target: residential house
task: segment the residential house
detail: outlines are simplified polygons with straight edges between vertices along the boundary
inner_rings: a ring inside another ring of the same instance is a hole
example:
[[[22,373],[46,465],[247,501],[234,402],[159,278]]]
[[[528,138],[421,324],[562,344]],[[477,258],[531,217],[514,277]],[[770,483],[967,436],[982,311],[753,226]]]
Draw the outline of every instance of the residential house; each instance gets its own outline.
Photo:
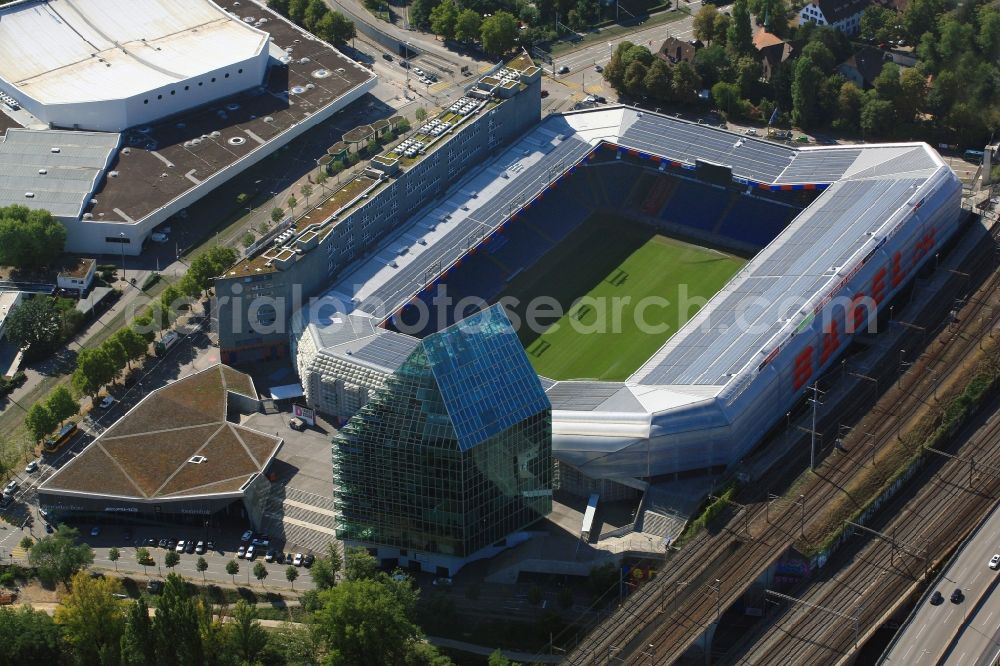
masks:
[[[753,44],[762,64],[762,76],[764,80],[770,80],[776,68],[782,63],[790,59],[794,49],[793,45],[762,28],[754,35]]]
[[[830,26],[850,36],[857,35],[860,31],[860,20],[865,9],[872,4],[872,0],[812,0],[799,11],[799,26],[811,21],[823,26]]]
[[[693,63],[696,52],[703,44],[697,40],[686,41],[671,36],[666,39],[657,52],[656,56],[665,61],[669,66],[674,66],[681,62]]]
[[[901,69],[912,66],[911,62],[904,53],[900,58],[895,57],[895,53],[868,46],[860,46],[853,55],[837,66],[836,71],[860,88],[865,89],[873,87],[874,81],[881,71],[886,62],[895,62]]]

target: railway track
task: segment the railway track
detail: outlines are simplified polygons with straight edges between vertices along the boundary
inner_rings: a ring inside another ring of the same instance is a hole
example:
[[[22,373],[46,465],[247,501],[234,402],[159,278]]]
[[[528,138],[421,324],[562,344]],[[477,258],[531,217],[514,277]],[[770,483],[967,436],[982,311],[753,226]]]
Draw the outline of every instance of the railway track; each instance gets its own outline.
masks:
[[[845,660],[863,637],[877,626],[926,571],[928,566],[943,555],[965,531],[972,529],[993,506],[1000,488],[1000,474],[984,474],[970,487],[969,464],[950,458],[938,466],[932,459],[920,476],[924,482],[908,501],[896,501],[882,512],[891,516],[875,523],[881,532],[892,535],[897,544],[904,544],[905,550],[894,548],[891,543],[876,537],[859,546],[845,547],[831,565],[846,564],[834,577],[807,585],[798,599],[827,610],[803,612],[793,605],[782,610],[738,649],[741,654],[727,658],[724,663],[750,665],[803,663],[834,664]],[[965,458],[974,455],[978,462],[995,468],[1000,465],[1000,418],[992,418],[980,427],[959,449],[958,454]],[[994,412],[1000,405],[1000,400],[994,399],[989,408]]]
[[[922,309],[923,331],[912,325],[903,339],[905,345],[923,347],[924,337],[933,339],[925,352],[910,362],[910,370],[893,389],[887,390],[872,413],[861,419],[871,398],[866,391],[854,391],[819,421],[816,429],[826,434],[839,433],[840,424],[860,419],[843,442],[848,452],[827,456],[803,487],[800,502],[767,506],[768,491],[787,485],[787,477],[767,488],[758,487],[757,496],[739,498],[753,518],[736,515],[717,534],[701,534],[671,559],[657,578],[632,596],[591,634],[590,640],[567,655],[567,664],[665,664],[674,662],[760,574],[809,529],[812,508],[824,506],[844,491],[841,486],[878,454],[893,445],[900,431],[923,414],[935,398],[938,386],[948,386],[961,377],[953,371],[978,343],[980,332],[994,328],[1000,310],[1000,274],[993,270],[995,259],[994,247],[986,247],[952,276],[966,284],[987,273],[985,282],[967,302],[954,325],[939,327],[951,308],[951,302],[936,298]],[[893,380],[905,359],[903,352],[898,359],[885,359],[870,375],[875,391]],[[783,467],[799,469],[801,458],[809,456],[807,445]]]

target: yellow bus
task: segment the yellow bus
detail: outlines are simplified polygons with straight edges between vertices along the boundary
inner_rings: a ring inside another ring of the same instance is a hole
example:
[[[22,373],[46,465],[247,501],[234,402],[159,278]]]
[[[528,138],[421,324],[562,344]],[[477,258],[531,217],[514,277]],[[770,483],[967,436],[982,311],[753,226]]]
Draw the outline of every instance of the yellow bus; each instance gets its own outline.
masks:
[[[78,429],[75,423],[70,422],[64,425],[53,438],[46,438],[43,443],[43,453],[49,455],[56,453],[75,435]]]

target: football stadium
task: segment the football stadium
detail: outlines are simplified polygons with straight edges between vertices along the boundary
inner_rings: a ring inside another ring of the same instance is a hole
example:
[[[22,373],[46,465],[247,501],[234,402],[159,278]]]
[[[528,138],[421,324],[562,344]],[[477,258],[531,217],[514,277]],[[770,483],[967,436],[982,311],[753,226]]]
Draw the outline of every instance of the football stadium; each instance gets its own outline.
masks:
[[[852,339],[954,233],[960,224],[960,182],[931,147],[916,143],[797,148],[622,105],[548,115],[426,195],[381,236],[337,262],[339,240],[316,253],[314,239],[292,235],[285,247],[287,260],[237,266],[217,283],[220,295],[233,293],[232,284],[273,295],[282,291],[281,274],[309,264],[312,253],[327,258],[328,286],[303,292],[318,295],[292,311],[288,343],[308,404],[346,423],[418,349],[422,340],[496,303],[502,304],[552,406],[552,449],[563,488],[581,494],[622,492],[642,485],[635,480],[724,468],[738,461],[801,399],[812,382],[841,357]],[[384,196],[372,190],[367,201],[341,214],[337,225],[351,224]],[[245,353],[228,330],[219,337],[224,357]],[[419,190],[418,166],[395,176],[409,192]],[[281,355],[277,336],[245,336]],[[458,129],[447,145],[474,131],[480,119]],[[268,322],[276,312],[265,307]]]

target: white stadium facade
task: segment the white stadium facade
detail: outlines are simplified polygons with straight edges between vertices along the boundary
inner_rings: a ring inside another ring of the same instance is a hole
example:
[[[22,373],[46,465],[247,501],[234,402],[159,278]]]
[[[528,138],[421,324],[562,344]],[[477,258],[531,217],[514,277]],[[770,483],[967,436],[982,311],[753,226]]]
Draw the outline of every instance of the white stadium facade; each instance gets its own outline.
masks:
[[[67,251],[138,255],[154,228],[374,88],[375,74],[258,3],[249,0],[214,3],[210,0],[19,0],[0,7],[0,131],[8,130],[0,139],[0,205],[18,204],[51,211],[68,229]]]
[[[598,168],[608,176],[627,161],[650,173],[670,171],[690,180],[708,177],[721,194],[748,201],[778,192],[813,190],[815,196],[691,319],[625,381],[554,381],[540,377],[552,406],[553,454],[561,467],[561,478],[583,492],[606,492],[613,487],[638,487],[635,480],[734,465],[796,406],[815,379],[839,360],[854,336],[955,233],[961,221],[961,182],[933,149],[922,143],[797,148],[738,135],[726,131],[620,105],[549,116],[496,156],[451,184],[446,195],[431,202],[343,274],[320,297],[293,315],[290,345],[308,403],[326,413],[347,420],[407,358],[419,340],[386,327],[394,313],[448,279],[448,273],[490,242],[522,213],[577,172]]]

